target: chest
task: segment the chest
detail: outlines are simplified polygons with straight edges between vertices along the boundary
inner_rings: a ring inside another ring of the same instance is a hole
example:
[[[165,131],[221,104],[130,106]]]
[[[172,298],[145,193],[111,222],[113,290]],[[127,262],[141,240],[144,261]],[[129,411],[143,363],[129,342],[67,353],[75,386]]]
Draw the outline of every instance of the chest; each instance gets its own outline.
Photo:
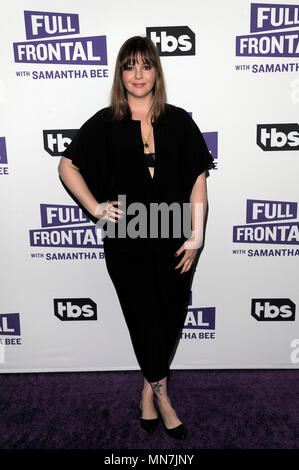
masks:
[[[144,153],[155,152],[155,173],[156,180],[167,177],[174,177],[180,170],[182,151],[182,144],[180,134],[174,130],[171,126],[153,126],[149,147],[145,148],[140,121],[132,121],[128,124],[119,124],[110,127],[108,134],[108,140],[107,145],[110,158],[115,172],[120,177],[129,179],[146,174],[151,175],[145,162]]]

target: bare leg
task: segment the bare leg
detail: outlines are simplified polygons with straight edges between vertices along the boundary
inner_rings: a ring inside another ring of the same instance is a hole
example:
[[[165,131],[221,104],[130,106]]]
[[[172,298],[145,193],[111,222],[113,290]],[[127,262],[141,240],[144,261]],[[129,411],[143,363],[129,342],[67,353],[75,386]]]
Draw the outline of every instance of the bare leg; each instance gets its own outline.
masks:
[[[156,395],[158,404],[165,426],[169,429],[175,428],[176,427],[183,423],[177,416],[175,411],[171,405],[167,390],[167,377],[166,377],[156,382],[151,382],[150,384],[155,395]]]
[[[151,386],[149,382],[144,378],[144,387],[142,393],[142,418],[145,419],[154,419],[158,417],[157,411],[156,411],[153,400],[154,396],[154,393]]]

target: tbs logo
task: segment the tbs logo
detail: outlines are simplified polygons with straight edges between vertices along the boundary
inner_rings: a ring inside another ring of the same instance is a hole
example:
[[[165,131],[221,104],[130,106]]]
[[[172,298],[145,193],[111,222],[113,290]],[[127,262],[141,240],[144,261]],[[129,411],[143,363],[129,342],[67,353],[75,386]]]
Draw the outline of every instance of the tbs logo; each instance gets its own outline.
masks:
[[[251,312],[252,316],[259,321],[295,321],[295,311],[296,305],[289,299],[284,298],[282,299],[252,299]]]
[[[299,127],[298,123],[291,123],[287,124],[261,124],[257,125],[257,144],[261,149],[265,151],[294,150],[299,150]]]
[[[89,298],[70,298],[68,299],[54,299],[54,313],[57,318],[62,321],[87,320],[97,320],[97,305]]]
[[[61,156],[62,153],[70,143],[78,131],[77,129],[69,129],[65,130],[43,130],[44,149],[52,156]]]
[[[193,31],[187,26],[168,26],[163,27],[146,27],[146,34],[155,44],[159,52],[159,56],[170,56],[191,55],[195,55],[195,35]]]

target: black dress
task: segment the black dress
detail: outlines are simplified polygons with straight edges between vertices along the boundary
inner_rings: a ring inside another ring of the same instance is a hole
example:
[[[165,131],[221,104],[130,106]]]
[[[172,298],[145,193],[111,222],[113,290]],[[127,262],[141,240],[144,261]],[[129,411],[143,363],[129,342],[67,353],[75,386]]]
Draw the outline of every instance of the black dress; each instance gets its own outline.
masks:
[[[163,238],[160,221],[157,238],[150,238],[150,204],[177,203],[183,211],[183,204],[189,203],[191,191],[197,176],[213,166],[213,161],[198,126],[184,109],[167,104],[165,113],[153,125],[155,148],[155,166],[153,178],[150,174],[141,135],[141,123],[127,115],[122,121],[111,122],[111,107],[103,108],[83,125],[63,155],[71,160],[80,170],[88,185],[98,202],[120,200],[119,195],[125,195],[126,207],[120,206],[124,211],[132,203],[141,202],[147,209],[147,236],[134,238],[130,236],[118,237],[122,220],[116,224],[108,221],[104,227],[109,233],[108,226],[114,226],[115,236],[104,236],[104,250],[107,269],[116,290],[121,307],[130,335],[135,353],[144,377],[150,382],[155,382],[167,376],[173,351],[186,316],[194,267],[181,274],[182,267],[174,269],[184,255],[184,250],[177,258],[173,255],[189,236],[182,232],[178,238],[170,227],[169,237]],[[126,227],[136,214],[126,214]]]

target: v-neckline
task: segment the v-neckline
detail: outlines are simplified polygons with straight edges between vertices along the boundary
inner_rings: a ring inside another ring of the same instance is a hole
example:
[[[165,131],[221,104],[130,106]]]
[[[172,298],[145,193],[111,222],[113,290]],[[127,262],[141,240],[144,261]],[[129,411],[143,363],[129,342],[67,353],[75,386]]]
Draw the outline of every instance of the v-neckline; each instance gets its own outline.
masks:
[[[151,174],[149,169],[146,165],[144,161],[143,160],[143,165],[151,180],[152,181],[154,180],[157,166],[154,167],[154,171],[153,176]]]
[[[150,176],[151,180],[153,180],[155,174],[156,168],[156,166],[151,168],[154,168],[153,177],[151,174],[148,166],[146,166],[146,168]],[[156,156],[155,152],[144,152],[144,155],[154,155]]]
[[[148,167],[147,166],[147,170],[152,181],[153,181],[155,174],[156,168],[154,168],[154,171],[153,176],[152,176]]]
[[[153,184],[156,179],[157,165],[156,141],[155,134],[155,123],[152,123],[153,131],[153,139],[155,148],[155,152],[151,152],[156,154],[155,155],[156,164],[154,168],[154,173],[152,177],[151,174],[148,168],[148,166],[147,168],[144,161],[144,157],[143,160],[142,165],[147,174],[149,179]],[[139,133],[140,143],[142,147],[144,154],[144,145],[142,140],[141,127],[141,120],[135,120],[131,119],[132,122],[134,122],[138,123],[138,127]]]

